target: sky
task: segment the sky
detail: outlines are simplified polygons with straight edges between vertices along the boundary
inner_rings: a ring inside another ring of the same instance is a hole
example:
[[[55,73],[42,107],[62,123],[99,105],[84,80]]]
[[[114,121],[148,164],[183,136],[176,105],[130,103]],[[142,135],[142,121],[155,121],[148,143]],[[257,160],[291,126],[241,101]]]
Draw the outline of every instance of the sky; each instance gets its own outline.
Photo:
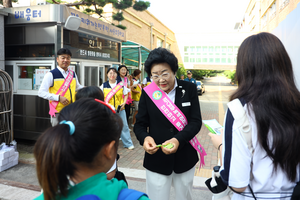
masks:
[[[217,31],[222,31],[233,30],[235,23],[241,21],[245,12],[247,7],[250,0],[145,0],[150,2],[151,4],[148,10],[157,18],[175,33],[191,32],[198,31],[204,32]]]

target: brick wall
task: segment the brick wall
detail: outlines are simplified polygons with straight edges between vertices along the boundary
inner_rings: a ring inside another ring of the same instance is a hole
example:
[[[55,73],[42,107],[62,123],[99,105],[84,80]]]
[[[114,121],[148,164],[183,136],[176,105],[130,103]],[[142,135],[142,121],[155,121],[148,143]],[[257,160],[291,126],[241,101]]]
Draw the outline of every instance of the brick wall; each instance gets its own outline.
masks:
[[[153,29],[152,33],[153,41],[152,49],[157,48],[157,38],[163,40],[163,47],[166,47],[166,42],[171,45],[171,50],[175,55],[178,59],[179,63],[182,63],[182,59],[179,50],[175,35],[175,33],[171,30],[148,11],[141,12],[137,11],[132,8],[129,8],[122,13],[125,19],[120,23],[127,27],[126,32],[126,36],[127,40],[138,43],[142,45],[151,50],[151,24],[153,24]],[[118,24],[117,20],[112,22],[115,24]],[[118,12],[115,9],[114,12]],[[164,36],[166,32],[167,36]]]

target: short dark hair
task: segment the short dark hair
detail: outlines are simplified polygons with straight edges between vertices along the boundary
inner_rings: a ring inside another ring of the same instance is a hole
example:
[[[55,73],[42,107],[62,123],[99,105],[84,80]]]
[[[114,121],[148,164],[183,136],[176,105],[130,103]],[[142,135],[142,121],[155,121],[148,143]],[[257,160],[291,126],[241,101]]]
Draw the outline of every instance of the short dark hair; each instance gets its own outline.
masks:
[[[72,56],[72,54],[70,50],[66,48],[62,48],[57,51],[57,56],[65,54]]]
[[[166,63],[170,66],[172,71],[174,72],[174,74],[177,72],[178,68],[178,61],[174,54],[168,50],[160,47],[155,49],[150,52],[147,59],[144,64],[145,68],[146,73],[147,71],[148,76],[151,76],[151,69],[153,66],[153,64]]]
[[[119,71],[124,67],[127,69],[125,70],[129,70],[127,68],[125,65],[121,65],[118,67],[118,71]]]
[[[137,69],[135,71],[134,69],[133,75],[134,77],[138,76],[141,72],[141,70]]]
[[[76,100],[78,100],[82,98],[86,98],[91,97],[89,98],[94,98],[104,101],[104,96],[103,92],[99,87],[95,86],[88,86],[86,87],[85,87],[79,90],[78,91],[76,94]]]
[[[112,70],[116,73],[118,74],[118,70],[117,72],[116,68],[112,67],[107,70],[107,74]]]

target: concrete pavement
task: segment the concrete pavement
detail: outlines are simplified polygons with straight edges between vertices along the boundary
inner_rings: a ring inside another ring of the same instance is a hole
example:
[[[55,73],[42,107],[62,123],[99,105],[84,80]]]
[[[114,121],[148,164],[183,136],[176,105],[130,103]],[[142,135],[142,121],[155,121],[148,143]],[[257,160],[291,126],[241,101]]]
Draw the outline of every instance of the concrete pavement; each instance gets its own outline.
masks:
[[[19,163],[17,166],[0,173],[0,199],[32,199],[40,194],[40,189],[35,172],[35,161],[32,154],[33,150],[34,142],[30,141],[23,141],[18,144],[18,150],[20,154]],[[232,86],[227,81],[212,78],[204,80],[206,91],[202,96],[199,96],[202,118],[203,119],[217,119],[223,125],[224,115],[227,108],[228,96],[237,88]],[[145,175],[145,170],[141,163],[143,163],[144,151],[138,142],[133,132],[131,131],[132,138],[135,148],[134,150],[130,150],[123,148],[121,141],[118,150],[120,157],[118,164],[119,170],[125,174],[129,184],[129,188],[135,189],[141,191],[146,192]],[[211,177],[212,168],[218,163],[217,151],[210,142],[210,138],[207,134],[208,130],[203,124],[201,129],[197,136],[200,142],[206,150],[207,154],[205,158],[205,165],[199,172],[198,168],[199,164],[197,164],[195,174],[193,186],[193,199],[211,199],[211,193],[204,184],[205,180],[209,177]],[[174,191],[172,188],[170,199],[175,199],[174,195]]]

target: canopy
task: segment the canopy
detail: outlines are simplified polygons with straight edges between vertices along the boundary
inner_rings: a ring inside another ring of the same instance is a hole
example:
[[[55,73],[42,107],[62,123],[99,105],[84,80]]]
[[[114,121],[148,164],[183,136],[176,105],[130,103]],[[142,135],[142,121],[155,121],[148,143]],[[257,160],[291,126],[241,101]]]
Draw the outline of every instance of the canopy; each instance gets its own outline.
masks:
[[[122,42],[122,63],[125,65],[131,66],[135,66],[139,68],[141,71],[141,66],[146,60],[150,51],[150,50],[143,46],[134,42],[128,41],[126,42]]]

